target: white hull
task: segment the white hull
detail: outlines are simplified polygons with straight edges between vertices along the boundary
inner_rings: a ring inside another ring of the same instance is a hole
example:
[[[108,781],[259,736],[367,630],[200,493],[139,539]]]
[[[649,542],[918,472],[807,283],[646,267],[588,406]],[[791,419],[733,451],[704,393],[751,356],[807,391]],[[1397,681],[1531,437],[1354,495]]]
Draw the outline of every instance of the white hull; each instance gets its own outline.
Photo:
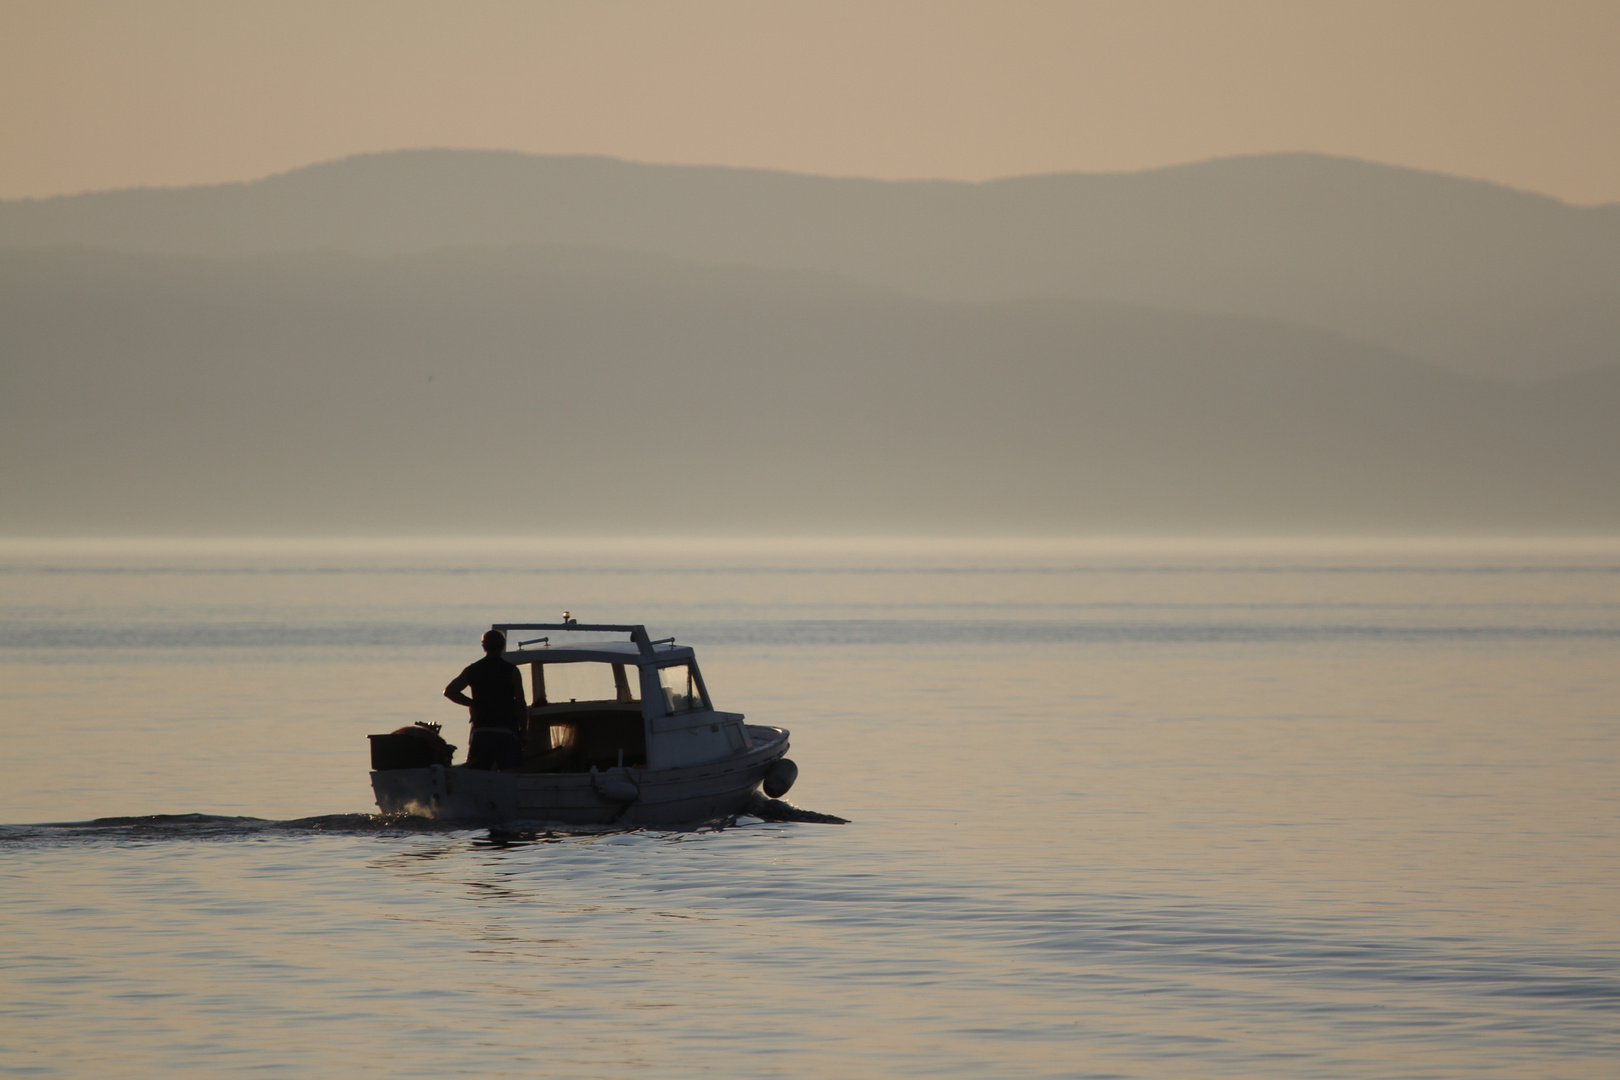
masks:
[[[381,812],[484,823],[526,821],[581,825],[677,826],[723,818],[744,810],[771,767],[788,749],[787,732],[778,728],[748,725],[747,730],[753,746],[745,752],[713,762],[666,769],[615,768],[592,773],[505,773],[450,766],[373,771],[370,776]]]

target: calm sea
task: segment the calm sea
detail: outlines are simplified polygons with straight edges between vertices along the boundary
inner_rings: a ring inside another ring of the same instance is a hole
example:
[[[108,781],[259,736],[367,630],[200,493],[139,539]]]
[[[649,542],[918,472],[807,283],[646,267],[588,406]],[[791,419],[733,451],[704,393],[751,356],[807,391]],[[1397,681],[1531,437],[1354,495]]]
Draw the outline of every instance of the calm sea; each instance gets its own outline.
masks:
[[[895,542],[8,543],[0,547],[0,1074],[36,1077],[1476,1077],[1620,1076],[1620,543],[938,543]],[[753,821],[695,832],[499,833],[407,827],[372,819],[366,735],[416,720],[440,721],[464,745],[465,718],[439,696],[490,622],[553,620],[565,609],[587,620],[637,622],[696,647],[716,704],[792,730],[797,806],[852,819],[846,826]]]

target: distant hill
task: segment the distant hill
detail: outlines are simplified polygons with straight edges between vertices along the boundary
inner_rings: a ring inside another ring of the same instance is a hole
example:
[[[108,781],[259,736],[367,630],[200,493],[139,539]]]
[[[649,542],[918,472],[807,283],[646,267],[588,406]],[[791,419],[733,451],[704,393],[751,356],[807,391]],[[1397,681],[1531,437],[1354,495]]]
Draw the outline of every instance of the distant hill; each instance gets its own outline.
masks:
[[[1469,378],[1333,333],[1288,323],[1060,298],[945,303],[808,270],[715,266],[633,251],[553,246],[449,249],[383,258],[303,253],[232,259],[64,249],[0,251],[0,533],[127,532],[376,533],[810,531],[901,529],[972,531],[1611,531],[1620,526],[1620,368],[1597,369],[1526,387]]]
[[[1062,296],[1311,324],[1465,373],[1523,382],[1620,362],[1620,207],[1580,208],[1482,183],[1350,160],[1299,154],[1236,158],[1130,174],[1040,176],[977,184],[821,178],[753,170],[634,164],[610,159],[464,151],[410,151],[348,158],[250,183],[167,190],[136,190],[0,203],[0,247],[78,245],[144,252],[235,257],[310,249],[383,256],[454,246],[556,244],[620,247],[692,261],[826,272],[940,301]]]

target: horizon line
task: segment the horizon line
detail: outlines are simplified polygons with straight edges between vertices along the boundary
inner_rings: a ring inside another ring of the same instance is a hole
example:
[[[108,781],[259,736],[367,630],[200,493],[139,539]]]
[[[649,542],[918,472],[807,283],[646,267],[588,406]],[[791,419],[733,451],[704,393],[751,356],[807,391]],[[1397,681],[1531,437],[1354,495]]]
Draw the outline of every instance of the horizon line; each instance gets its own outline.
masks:
[[[153,548],[314,547],[431,547],[462,546],[505,548],[521,546],[578,547],[592,545],[616,549],[722,547],[791,548],[795,547],[976,548],[1036,549],[1061,547],[1118,550],[1130,547],[1162,550],[1291,548],[1342,549],[1346,547],[1396,549],[1620,548],[1620,533],[1500,533],[1382,532],[1352,533],[1031,533],[1011,534],[846,532],[838,533],[689,533],[652,536],[617,533],[348,534],[162,534],[152,533],[106,534],[0,535],[0,556],[55,547],[80,549],[148,546]]]

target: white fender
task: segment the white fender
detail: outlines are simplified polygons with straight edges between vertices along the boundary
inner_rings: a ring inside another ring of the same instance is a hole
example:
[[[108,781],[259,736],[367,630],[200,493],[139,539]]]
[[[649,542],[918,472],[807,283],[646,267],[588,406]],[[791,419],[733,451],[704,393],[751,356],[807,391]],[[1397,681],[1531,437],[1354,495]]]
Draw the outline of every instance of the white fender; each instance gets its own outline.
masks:
[[[763,789],[766,795],[772,799],[779,798],[790,790],[796,780],[798,771],[795,763],[788,758],[780,758],[771,765],[763,780]]]
[[[627,770],[616,768],[607,772],[600,772],[593,766],[590,772],[593,787],[599,797],[610,803],[627,804],[639,800],[639,787],[629,779]]]

